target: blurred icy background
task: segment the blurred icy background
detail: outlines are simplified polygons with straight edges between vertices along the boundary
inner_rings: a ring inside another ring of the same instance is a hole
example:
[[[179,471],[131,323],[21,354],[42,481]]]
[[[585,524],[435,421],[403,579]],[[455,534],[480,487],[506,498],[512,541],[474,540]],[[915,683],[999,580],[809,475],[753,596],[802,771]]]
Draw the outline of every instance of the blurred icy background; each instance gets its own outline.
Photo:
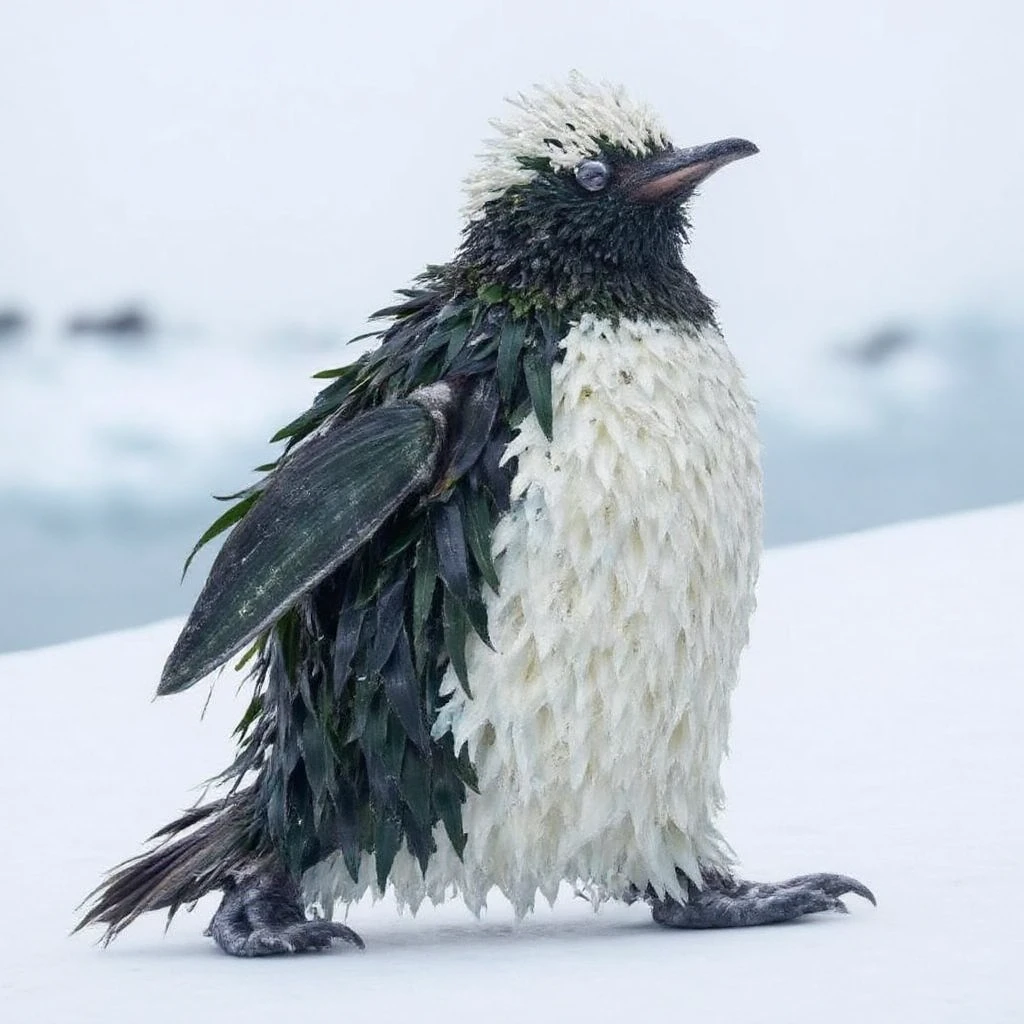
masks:
[[[726,335],[745,363],[761,406],[766,446],[769,544],[1024,497],[1024,300],[1024,207],[1018,194],[1024,135],[1019,109],[1024,83],[1017,51],[1024,19],[1015,3],[875,0],[842,6],[795,1],[524,0],[499,6],[454,0],[442,4],[184,0],[3,0],[0,20],[0,651],[151,620],[187,608],[204,568],[178,587],[181,557],[219,508],[207,495],[242,488],[274,428],[302,409],[315,391],[309,373],[340,362],[343,342],[425,263],[445,261],[459,238],[460,182],[503,96],[535,81],[558,79],[571,67],[624,83],[657,106],[682,145],[741,134],[760,144],[763,154],[716,177],[695,204],[690,265],[719,306]]]

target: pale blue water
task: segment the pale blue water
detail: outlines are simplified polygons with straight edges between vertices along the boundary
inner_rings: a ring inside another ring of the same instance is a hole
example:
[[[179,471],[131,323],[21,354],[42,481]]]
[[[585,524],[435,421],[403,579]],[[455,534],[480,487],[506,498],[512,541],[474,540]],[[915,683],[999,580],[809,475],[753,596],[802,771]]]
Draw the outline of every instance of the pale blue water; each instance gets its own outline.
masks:
[[[307,373],[346,360],[350,353],[334,338],[244,348],[163,338],[155,347],[127,353],[94,349],[74,353],[29,337],[0,355],[0,650],[26,648],[184,613],[197,593],[212,553],[179,584],[182,561],[197,536],[222,508],[208,495],[238,489],[250,479],[247,470],[268,457],[265,437],[303,407],[316,389]],[[914,332],[909,354],[870,366],[843,358],[825,359],[811,379],[829,402],[853,410],[847,422],[826,424],[797,414],[770,395],[760,401],[765,450],[768,544],[790,543],[890,522],[1024,498],[1024,331],[967,317]]]

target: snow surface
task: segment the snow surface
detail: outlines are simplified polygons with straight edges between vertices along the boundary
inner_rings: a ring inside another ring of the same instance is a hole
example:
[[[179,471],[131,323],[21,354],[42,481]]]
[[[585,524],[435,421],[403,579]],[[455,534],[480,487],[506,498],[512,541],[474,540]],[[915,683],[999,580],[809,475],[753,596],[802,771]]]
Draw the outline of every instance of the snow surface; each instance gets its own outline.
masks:
[[[510,908],[497,899],[479,922],[457,903],[399,918],[389,901],[355,906],[348,919],[367,941],[367,951],[252,962],[225,959],[201,933],[217,900],[179,917],[165,938],[157,915],[139,922],[104,952],[83,935],[68,939],[76,903],[109,867],[189,801],[188,785],[223,766],[240,700],[227,677],[216,686],[203,724],[195,722],[208,694],[201,689],[150,705],[159,669],[179,626],[177,621],[0,659],[7,728],[0,756],[4,928],[0,933],[0,1013],[5,1021],[195,1021],[348,1020],[622,1021],[623,1016],[694,1021],[1009,1022],[1022,1020],[1019,866],[1024,856],[1021,808],[1024,643],[1018,597],[1024,568],[1024,504],[773,551],[767,555],[752,643],[737,691],[725,830],[751,878],[776,878],[817,869],[854,873],[876,890],[879,908],[851,899],[851,913],[763,929],[694,933],[664,931],[652,925],[644,907],[610,906],[597,913],[568,897],[516,927]]]

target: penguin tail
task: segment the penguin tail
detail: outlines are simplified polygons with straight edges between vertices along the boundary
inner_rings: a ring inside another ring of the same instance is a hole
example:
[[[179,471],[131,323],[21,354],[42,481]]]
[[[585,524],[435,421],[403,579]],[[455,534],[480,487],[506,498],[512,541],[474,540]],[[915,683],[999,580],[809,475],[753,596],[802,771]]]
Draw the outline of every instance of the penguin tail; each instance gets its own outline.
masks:
[[[230,795],[223,799],[193,808],[151,836],[149,841],[159,843],[154,848],[113,868],[99,886],[87,896],[79,908],[90,905],[73,933],[93,924],[107,925],[101,941],[106,946],[141,914],[155,910],[168,909],[168,923],[182,906],[190,905],[209,892],[229,886],[238,875],[250,869],[259,858],[252,828],[254,806],[251,790]]]

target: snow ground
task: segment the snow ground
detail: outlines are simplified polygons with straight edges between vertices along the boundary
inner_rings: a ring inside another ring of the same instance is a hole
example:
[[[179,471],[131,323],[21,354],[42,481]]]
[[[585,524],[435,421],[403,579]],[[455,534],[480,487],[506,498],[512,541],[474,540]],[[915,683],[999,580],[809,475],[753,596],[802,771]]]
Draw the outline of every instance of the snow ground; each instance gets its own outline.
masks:
[[[1024,504],[771,551],[766,560],[753,639],[736,699],[726,830],[749,877],[774,878],[821,869],[854,873],[876,890],[879,908],[851,899],[851,913],[765,929],[696,933],[663,931],[652,925],[644,907],[606,907],[598,913],[567,897],[518,926],[500,900],[478,922],[458,903],[400,918],[388,903],[357,905],[348,919],[367,941],[367,951],[252,962],[223,958],[201,934],[216,900],[178,918],[165,938],[161,917],[140,921],[104,952],[89,936],[68,937],[76,904],[110,865],[138,849],[140,840],[191,799],[186,787],[222,767],[238,705],[230,679],[222,679],[199,726],[205,691],[148,703],[178,621],[0,658],[0,677],[8,725],[0,757],[4,925],[0,933],[0,1014],[4,1021],[266,1021],[283,1019],[552,1021],[646,1019],[758,1022],[1006,1022],[1022,1020],[1019,866],[1024,852],[1021,806],[1024,643],[1018,597],[1024,569]]]

